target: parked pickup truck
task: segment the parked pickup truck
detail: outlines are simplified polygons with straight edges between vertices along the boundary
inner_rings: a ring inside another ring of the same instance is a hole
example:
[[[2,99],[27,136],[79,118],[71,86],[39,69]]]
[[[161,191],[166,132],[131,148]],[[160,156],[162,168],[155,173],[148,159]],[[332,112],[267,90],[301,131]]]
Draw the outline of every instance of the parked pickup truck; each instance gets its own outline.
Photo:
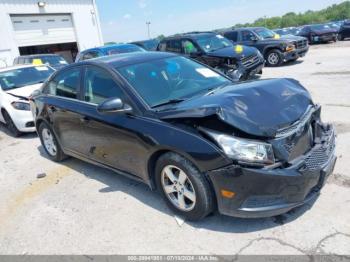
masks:
[[[279,66],[288,61],[294,61],[301,57],[305,56],[309,49],[308,42],[306,38],[302,37],[287,35],[282,37],[267,28],[259,27],[253,28],[241,28],[228,31],[224,32],[223,35],[234,43],[237,44],[241,44],[255,47],[261,52],[264,57],[266,61],[266,65],[274,67]]]
[[[181,54],[186,57],[196,60],[209,66],[223,73],[235,81],[244,81],[252,78],[257,74],[262,74],[262,70],[265,62],[263,57],[257,49],[252,47],[239,45],[234,45],[227,39],[221,35],[211,32],[193,32],[169,37],[162,40],[158,46],[158,51],[163,51]]]

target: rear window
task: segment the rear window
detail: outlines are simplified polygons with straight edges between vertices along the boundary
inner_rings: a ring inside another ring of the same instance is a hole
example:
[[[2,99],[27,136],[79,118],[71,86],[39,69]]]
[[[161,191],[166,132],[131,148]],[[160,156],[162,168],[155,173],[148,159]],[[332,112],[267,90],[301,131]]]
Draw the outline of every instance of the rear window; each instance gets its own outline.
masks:
[[[144,52],[146,51],[142,48],[136,45],[129,45],[125,46],[115,47],[108,49],[107,54],[110,55],[126,53],[139,52]]]
[[[235,31],[230,31],[232,32],[228,32],[224,34],[225,37],[234,42],[237,42],[238,40],[238,33]]]

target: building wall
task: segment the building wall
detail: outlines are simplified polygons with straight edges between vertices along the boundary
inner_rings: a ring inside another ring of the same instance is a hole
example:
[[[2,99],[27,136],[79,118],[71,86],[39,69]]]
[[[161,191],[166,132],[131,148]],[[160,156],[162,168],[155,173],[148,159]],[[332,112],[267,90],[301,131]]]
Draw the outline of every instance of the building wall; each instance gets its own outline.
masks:
[[[0,67],[4,66],[4,60],[7,65],[12,65],[14,57],[18,56],[19,54],[18,46],[14,38],[13,26],[10,18],[10,14],[71,14],[73,19],[78,46],[79,50],[83,50],[89,48],[103,45],[103,41],[98,16],[98,12],[94,0],[41,0],[47,4],[44,8],[39,8],[38,5],[39,0],[0,0]]]

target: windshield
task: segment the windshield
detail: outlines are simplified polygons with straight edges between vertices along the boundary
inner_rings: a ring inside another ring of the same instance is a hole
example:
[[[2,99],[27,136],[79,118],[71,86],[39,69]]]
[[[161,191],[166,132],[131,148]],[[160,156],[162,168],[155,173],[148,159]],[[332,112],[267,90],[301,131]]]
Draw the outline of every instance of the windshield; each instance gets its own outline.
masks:
[[[126,46],[112,47],[107,51],[108,55],[119,54],[125,53],[140,52],[144,52],[146,51],[142,48],[138,46],[134,45],[124,45]]]
[[[330,29],[330,26],[329,25],[325,25],[321,24],[319,25],[311,25],[311,29],[314,30],[319,30]]]
[[[224,48],[226,47],[233,46],[233,44],[227,39],[220,35],[210,35],[206,36],[201,36],[196,39],[198,44],[204,51],[209,52]]]
[[[274,38],[276,34],[272,31],[268,29],[264,28],[257,28],[253,30],[256,34],[258,34],[261,39],[267,39]]]
[[[58,56],[43,56],[36,58],[32,58],[31,61],[32,64],[34,60],[40,60],[40,61],[42,64],[55,65],[61,64],[64,65],[68,64],[62,57]]]
[[[221,86],[231,84],[232,82],[210,69],[198,63],[183,57],[171,57],[162,59],[150,61],[143,63],[131,65],[120,68],[116,68],[118,72],[120,72],[148,104],[149,106],[154,107],[168,101],[187,99],[197,95],[203,93]]]
[[[32,85],[44,82],[54,71],[54,70],[46,66],[37,66],[33,67],[30,67],[15,69],[3,72],[0,72],[0,85],[1,89],[5,91],[30,85]]]

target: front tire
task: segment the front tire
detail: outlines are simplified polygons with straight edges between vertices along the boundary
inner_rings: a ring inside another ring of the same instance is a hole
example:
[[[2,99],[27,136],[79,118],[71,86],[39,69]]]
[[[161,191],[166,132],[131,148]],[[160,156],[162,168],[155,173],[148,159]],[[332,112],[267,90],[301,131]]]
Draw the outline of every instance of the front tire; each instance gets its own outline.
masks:
[[[266,62],[267,66],[274,67],[280,66],[283,62],[283,55],[281,51],[277,49],[273,49],[268,52],[266,56]]]
[[[49,126],[49,125],[44,122],[43,122],[39,125],[38,132],[41,142],[42,145],[50,159],[56,162],[59,162],[63,160],[67,157],[63,152],[52,130]]]
[[[3,116],[6,123],[6,125],[8,129],[13,137],[18,137],[22,134],[21,133],[17,128],[12,119],[8,113],[8,112],[4,110],[3,112]]]
[[[205,217],[214,210],[214,193],[207,179],[194,165],[194,164],[185,158],[175,153],[166,153],[159,158],[156,164],[155,177],[157,187],[165,201],[172,211],[188,220],[195,221],[199,220]]]
[[[343,34],[338,34],[337,38],[339,42],[340,41],[343,41],[344,39],[342,35]]]

